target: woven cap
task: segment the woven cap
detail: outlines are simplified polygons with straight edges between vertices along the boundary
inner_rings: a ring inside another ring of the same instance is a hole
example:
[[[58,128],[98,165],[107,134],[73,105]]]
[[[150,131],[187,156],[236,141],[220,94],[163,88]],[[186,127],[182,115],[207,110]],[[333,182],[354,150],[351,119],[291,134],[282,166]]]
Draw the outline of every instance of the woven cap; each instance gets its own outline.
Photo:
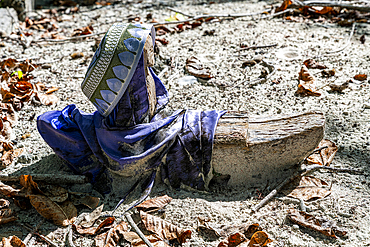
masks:
[[[150,33],[154,45],[155,35],[154,26],[147,24],[136,24],[114,23],[109,29],[101,41],[99,46],[91,62],[81,86],[83,92],[96,107],[100,114],[105,117],[109,115],[117,104],[125,92],[135,71],[144,47],[145,42]]]

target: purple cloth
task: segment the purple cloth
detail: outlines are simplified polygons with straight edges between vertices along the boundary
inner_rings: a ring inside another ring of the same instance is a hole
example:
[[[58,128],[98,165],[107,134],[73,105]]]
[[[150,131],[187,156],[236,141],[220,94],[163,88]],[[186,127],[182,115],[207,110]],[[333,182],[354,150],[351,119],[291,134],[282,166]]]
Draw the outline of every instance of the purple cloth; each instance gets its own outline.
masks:
[[[91,177],[93,183],[97,183],[100,175],[108,168],[112,171],[120,174],[129,176],[141,174],[145,171],[162,166],[162,179],[167,181],[176,189],[182,184],[201,190],[208,188],[205,179],[211,172],[211,161],[213,138],[217,122],[225,111],[178,110],[168,116],[161,112],[168,101],[168,94],[163,84],[150,68],[150,70],[155,82],[157,99],[156,114],[150,122],[148,115],[148,95],[146,87],[145,74],[143,67],[143,58],[142,56],[131,81],[125,93],[111,114],[105,118],[97,111],[91,114],[81,111],[74,105],[70,105],[61,111],[53,111],[47,112],[38,117],[37,123],[40,134],[58,156],[67,161],[69,167],[77,174],[85,174]]]

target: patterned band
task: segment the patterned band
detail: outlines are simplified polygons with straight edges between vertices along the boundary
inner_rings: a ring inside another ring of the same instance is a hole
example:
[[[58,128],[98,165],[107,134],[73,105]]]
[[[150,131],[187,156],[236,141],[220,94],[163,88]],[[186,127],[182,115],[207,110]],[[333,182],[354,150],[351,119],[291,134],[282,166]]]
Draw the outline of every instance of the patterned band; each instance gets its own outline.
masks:
[[[124,94],[136,69],[139,60],[147,37],[150,33],[154,43],[155,37],[154,26],[145,24],[130,24],[116,23],[112,25],[103,38],[91,62],[81,86],[83,92],[96,107],[100,114],[105,117],[109,115]]]

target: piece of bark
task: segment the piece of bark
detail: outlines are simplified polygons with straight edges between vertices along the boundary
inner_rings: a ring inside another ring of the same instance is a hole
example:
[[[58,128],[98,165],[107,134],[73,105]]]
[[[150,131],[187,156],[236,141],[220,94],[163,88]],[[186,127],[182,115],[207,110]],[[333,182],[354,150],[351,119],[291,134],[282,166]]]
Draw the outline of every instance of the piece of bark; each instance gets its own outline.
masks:
[[[242,186],[265,187],[268,182],[270,187],[276,185],[280,182],[291,175],[298,167],[296,165],[315,149],[323,137],[324,131],[325,119],[323,113],[309,112],[304,114],[269,117],[251,117],[229,113],[224,115],[219,121],[215,133],[212,157],[212,165],[215,172],[221,174],[227,174],[231,176],[228,185],[235,186],[244,185]]]

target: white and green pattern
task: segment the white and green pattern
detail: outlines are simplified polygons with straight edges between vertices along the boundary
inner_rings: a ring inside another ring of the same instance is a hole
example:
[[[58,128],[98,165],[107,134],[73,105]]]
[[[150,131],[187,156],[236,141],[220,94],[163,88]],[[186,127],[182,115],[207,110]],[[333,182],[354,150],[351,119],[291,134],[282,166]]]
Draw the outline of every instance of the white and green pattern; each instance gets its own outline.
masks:
[[[81,87],[83,92],[96,107],[99,112],[104,116],[109,115],[125,92],[137,67],[147,37],[151,34],[154,43],[155,35],[153,26],[145,24],[130,24],[116,23],[110,27],[101,42],[91,62]]]

